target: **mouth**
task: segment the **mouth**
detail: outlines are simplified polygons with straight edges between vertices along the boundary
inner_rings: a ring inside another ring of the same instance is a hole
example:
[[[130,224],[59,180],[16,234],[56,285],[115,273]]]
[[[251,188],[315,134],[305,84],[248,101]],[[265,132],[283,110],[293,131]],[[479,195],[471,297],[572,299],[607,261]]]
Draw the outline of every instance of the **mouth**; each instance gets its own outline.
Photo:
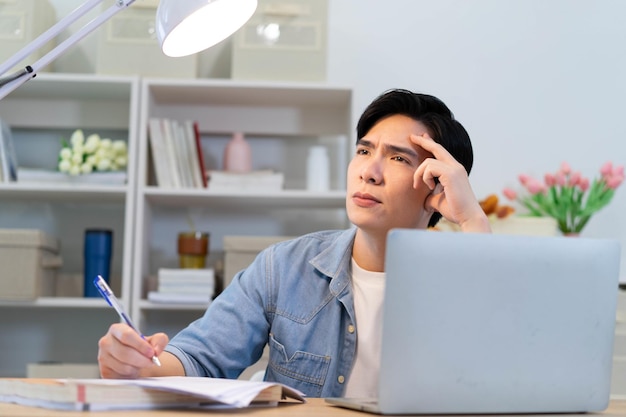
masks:
[[[381,201],[370,194],[366,193],[363,193],[357,192],[352,195],[352,198],[356,205],[367,207],[373,206],[373,205],[382,203]]]

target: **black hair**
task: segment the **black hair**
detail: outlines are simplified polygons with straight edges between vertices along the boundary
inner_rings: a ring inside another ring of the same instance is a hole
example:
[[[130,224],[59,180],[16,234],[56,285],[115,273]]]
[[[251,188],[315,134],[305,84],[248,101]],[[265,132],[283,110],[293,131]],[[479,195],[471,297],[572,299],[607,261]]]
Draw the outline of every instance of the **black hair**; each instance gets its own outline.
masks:
[[[424,124],[433,140],[443,146],[458,162],[462,164],[469,176],[473,163],[473,151],[469,135],[463,126],[455,119],[453,114],[447,106],[438,98],[427,94],[416,93],[403,89],[393,89],[385,92],[375,99],[364,111],[357,124],[357,141],[364,137],[374,125],[384,118],[394,115],[404,115]],[[434,227],[441,217],[441,213],[433,213],[427,227]]]

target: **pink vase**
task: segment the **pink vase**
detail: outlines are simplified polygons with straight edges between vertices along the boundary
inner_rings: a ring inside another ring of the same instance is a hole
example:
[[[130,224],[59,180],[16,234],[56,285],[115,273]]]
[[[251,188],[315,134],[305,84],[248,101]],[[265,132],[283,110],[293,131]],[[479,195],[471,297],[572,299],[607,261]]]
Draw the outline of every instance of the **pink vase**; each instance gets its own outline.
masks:
[[[245,173],[251,171],[252,167],[251,158],[251,148],[241,132],[237,132],[233,134],[232,138],[227,145],[224,153],[223,164],[223,168],[225,171]]]

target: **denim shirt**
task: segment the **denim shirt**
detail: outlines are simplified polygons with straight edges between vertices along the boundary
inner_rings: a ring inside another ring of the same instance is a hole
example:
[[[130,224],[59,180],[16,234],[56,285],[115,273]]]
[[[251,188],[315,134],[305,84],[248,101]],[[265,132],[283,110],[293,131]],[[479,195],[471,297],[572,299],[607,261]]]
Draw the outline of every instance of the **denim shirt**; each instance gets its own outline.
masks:
[[[269,344],[269,362],[265,376],[265,380],[282,383],[297,389],[312,397],[335,397],[342,396],[352,368],[356,350],[356,330],[350,272],[353,243],[356,229],[352,228],[344,231],[326,231],[313,233],[288,241],[278,243],[262,251],[247,269],[238,273],[221,295],[216,298],[203,315],[174,337],[166,349],[181,361],[188,376],[237,378],[243,370],[257,361],[262,355],[265,345]]]

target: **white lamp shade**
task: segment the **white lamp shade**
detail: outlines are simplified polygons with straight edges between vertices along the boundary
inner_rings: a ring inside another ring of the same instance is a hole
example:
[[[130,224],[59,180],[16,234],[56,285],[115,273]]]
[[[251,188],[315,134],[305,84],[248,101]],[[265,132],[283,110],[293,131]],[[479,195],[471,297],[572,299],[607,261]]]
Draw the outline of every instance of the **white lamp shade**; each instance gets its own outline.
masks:
[[[193,54],[208,48],[227,38],[247,22],[257,8],[257,0],[160,0],[156,16],[156,29],[158,39],[164,54],[173,57],[179,57]]]

